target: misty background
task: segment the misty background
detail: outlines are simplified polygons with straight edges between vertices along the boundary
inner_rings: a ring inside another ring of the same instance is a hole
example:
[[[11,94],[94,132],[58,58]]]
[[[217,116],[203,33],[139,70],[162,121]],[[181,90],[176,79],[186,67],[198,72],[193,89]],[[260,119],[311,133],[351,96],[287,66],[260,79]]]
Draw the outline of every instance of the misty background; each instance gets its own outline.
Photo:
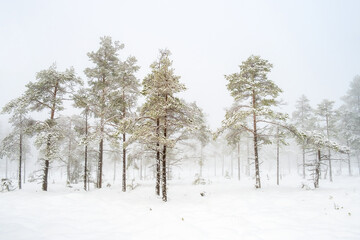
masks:
[[[25,92],[25,85],[30,81],[35,81],[35,74],[56,62],[59,72],[73,65],[77,74],[85,81],[84,69],[92,65],[89,61],[87,53],[98,49],[100,38],[106,35],[125,44],[125,48],[120,52],[120,60],[132,55],[136,57],[141,68],[137,75],[140,81],[150,72],[149,65],[157,58],[159,48],[167,48],[171,51],[176,75],[181,75],[180,81],[187,87],[187,91],[180,95],[188,101],[195,101],[204,111],[211,129],[216,130],[224,119],[225,109],[231,106],[232,98],[227,90],[224,75],[239,72],[239,65],[252,54],[259,55],[275,66],[269,76],[283,91],[281,97],[287,105],[282,106],[284,112],[291,114],[297,99],[303,94],[307,95],[313,108],[325,98],[336,101],[336,107],[342,105],[341,98],[345,94],[354,76],[360,73],[360,26],[360,1],[170,1],[147,1],[2,1],[0,11],[0,107]],[[4,137],[10,130],[7,115],[0,115],[0,138]]]

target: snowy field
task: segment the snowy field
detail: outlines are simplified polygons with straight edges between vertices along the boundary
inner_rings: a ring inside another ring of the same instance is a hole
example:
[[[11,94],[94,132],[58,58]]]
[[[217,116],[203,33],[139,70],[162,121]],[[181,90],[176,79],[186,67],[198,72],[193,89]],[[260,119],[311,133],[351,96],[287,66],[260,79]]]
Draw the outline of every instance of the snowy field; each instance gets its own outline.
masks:
[[[141,182],[141,186],[130,192],[122,193],[119,185],[109,188],[87,192],[80,190],[66,188],[59,184],[51,184],[49,193],[40,191],[40,185],[26,184],[24,190],[0,194],[0,240],[57,240],[74,239],[78,240],[143,239],[207,239],[299,239],[303,240],[360,239],[360,177],[338,177],[333,184],[325,180],[320,181],[320,190],[306,190],[301,188],[301,179],[285,178],[279,187],[264,179],[262,190],[253,189],[253,180],[242,179],[240,183],[235,180],[215,180],[210,184],[193,186],[190,181],[175,182],[170,180],[169,193],[169,201],[165,203],[155,196],[153,182]],[[205,196],[201,196],[200,192],[205,192]]]

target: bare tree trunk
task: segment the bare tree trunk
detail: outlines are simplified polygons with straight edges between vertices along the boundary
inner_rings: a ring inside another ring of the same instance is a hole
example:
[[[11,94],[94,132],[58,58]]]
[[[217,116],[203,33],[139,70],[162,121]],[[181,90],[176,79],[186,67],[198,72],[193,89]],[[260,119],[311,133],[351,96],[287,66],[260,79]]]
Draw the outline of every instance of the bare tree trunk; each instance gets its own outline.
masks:
[[[103,140],[101,137],[99,145],[99,156],[97,174],[98,172],[97,179],[97,188],[102,188],[102,173],[103,157]]]
[[[26,180],[26,154],[24,154],[23,159],[23,184],[25,184]],[[24,152],[26,152],[25,150]]]
[[[68,153],[67,171],[67,184],[70,184],[72,182],[71,175],[71,145],[72,143],[70,135],[69,137]],[[71,119],[70,121],[70,131],[71,129]]]
[[[8,158],[6,158],[6,162],[5,171],[5,178],[8,178]]]
[[[125,192],[126,192],[126,149],[125,145],[126,139],[126,135],[127,134],[123,133],[123,164],[122,181],[122,191]]]
[[[259,165],[258,146],[258,140],[257,125],[256,114],[254,110],[253,114],[253,134],[254,138],[253,141],[254,147],[255,165],[255,174],[256,182],[255,187],[257,188],[261,188],[260,174]],[[255,91],[253,89],[252,100],[252,105],[253,109],[255,109],[256,105],[255,95]]]
[[[160,197],[160,190],[161,172],[161,168],[160,151],[160,145],[159,141],[160,135],[160,120],[161,119],[157,118],[157,126],[156,130],[157,140],[156,160],[156,195],[159,195]]]
[[[277,167],[277,185],[279,185],[279,179],[280,175],[279,162],[280,164],[279,159],[279,146],[280,148],[279,144],[280,146],[279,135],[279,129],[277,126],[277,140],[276,151]]]
[[[22,167],[22,142],[23,138],[22,129],[22,125],[20,131],[19,151],[19,161],[18,178],[18,186],[20,190],[22,187],[21,182],[22,184],[22,178],[21,180],[22,175],[22,171],[21,173]]]
[[[165,141],[165,143],[163,147],[163,151],[162,168],[162,199],[165,203],[167,200],[167,171],[166,166],[167,146],[166,142],[167,138],[167,118],[165,114],[164,121],[164,134],[163,134]],[[167,100],[167,95],[166,98]]]
[[[305,155],[305,144],[303,144],[302,147],[302,155],[303,169],[303,179],[307,178],[306,177],[306,171],[305,166],[306,168]]]
[[[318,148],[317,155],[317,161],[315,163],[315,171],[314,186],[315,188],[319,188],[320,171],[321,154],[320,150]]]
[[[87,169],[88,161],[88,145],[87,141],[88,135],[88,110],[86,107],[85,114],[85,141],[84,158],[84,190],[87,191],[88,189],[87,183],[88,181],[88,173]]]
[[[237,144],[237,162],[238,178],[239,182],[241,178],[240,172],[241,174],[240,169],[241,171],[240,166],[240,162],[241,164],[240,159],[240,138],[239,141]]]

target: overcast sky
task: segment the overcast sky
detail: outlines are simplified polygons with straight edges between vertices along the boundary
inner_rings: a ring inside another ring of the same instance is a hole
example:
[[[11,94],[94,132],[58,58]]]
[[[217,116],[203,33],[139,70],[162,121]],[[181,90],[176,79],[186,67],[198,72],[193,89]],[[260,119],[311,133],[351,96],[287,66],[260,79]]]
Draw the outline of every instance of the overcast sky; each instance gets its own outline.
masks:
[[[99,47],[99,37],[108,35],[126,45],[120,56],[123,60],[131,54],[136,57],[141,68],[137,76],[142,80],[149,71],[149,65],[156,59],[159,48],[168,48],[173,54],[175,72],[188,89],[182,96],[189,101],[196,101],[208,116],[210,125],[214,129],[219,126],[224,116],[224,108],[230,107],[232,100],[226,88],[225,74],[229,74],[239,71],[238,65],[252,54],[259,55],[273,63],[274,67],[270,76],[284,91],[282,97],[288,104],[284,110],[291,111],[300,94],[306,94],[314,107],[324,98],[338,101],[346,92],[350,82],[356,74],[360,74],[360,1],[219,1],[138,1],[134,0],[130,1],[63,1],[19,1],[0,1],[0,107],[23,93],[26,83],[34,81],[36,72],[49,67],[53,62],[57,63],[59,71],[73,65],[77,73],[85,80],[83,68],[91,66],[86,53],[95,50]]]

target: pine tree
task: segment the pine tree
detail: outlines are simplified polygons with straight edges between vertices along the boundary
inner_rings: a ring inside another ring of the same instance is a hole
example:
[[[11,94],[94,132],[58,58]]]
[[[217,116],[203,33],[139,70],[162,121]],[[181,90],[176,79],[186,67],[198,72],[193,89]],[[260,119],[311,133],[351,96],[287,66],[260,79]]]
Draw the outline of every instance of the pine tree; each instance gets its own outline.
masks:
[[[89,103],[89,93],[85,88],[81,88],[74,96],[74,106],[84,110],[80,113],[83,117],[83,122],[82,127],[79,127],[75,130],[77,130],[78,134],[82,136],[81,144],[84,146],[84,171],[83,175],[84,189],[86,191],[90,190],[89,189],[88,183],[89,179],[88,155],[88,150],[90,138],[89,137],[89,127],[90,129],[89,122],[89,117],[90,113],[89,108],[90,108]]]
[[[226,113],[226,119],[224,120],[222,129],[225,129],[234,126],[239,129],[250,132],[253,136],[253,141],[255,168],[256,188],[261,188],[259,158],[259,144],[267,140],[260,133],[261,128],[276,121],[285,119],[285,115],[275,112],[272,108],[278,105],[276,99],[282,91],[273,81],[267,78],[267,74],[271,71],[272,65],[266,60],[260,58],[260,56],[251,56],[240,65],[240,72],[224,76],[228,82],[227,87],[231,94],[235,100],[236,107]],[[247,122],[250,117],[251,119],[251,123],[249,127]]]
[[[48,110],[50,116],[46,121],[40,122],[33,128],[37,133],[37,146],[44,151],[42,182],[42,190],[47,192],[48,184],[48,174],[51,161],[55,159],[58,151],[58,142],[61,134],[59,129],[56,127],[55,114],[62,110],[63,110],[63,103],[65,99],[72,98],[72,94],[76,85],[83,83],[79,78],[75,76],[75,72],[73,68],[66,69],[63,73],[56,70],[56,66],[54,63],[49,69],[43,70],[37,73],[36,77],[37,81],[28,83],[26,86],[26,91],[24,95],[26,99],[26,103],[32,111],[37,111]]]
[[[192,136],[200,143],[200,157],[199,164],[200,168],[199,175],[200,179],[202,176],[202,168],[204,164],[204,158],[203,149],[209,144],[211,136],[211,132],[208,126],[207,125],[205,116],[201,108],[200,108],[195,104],[197,103],[193,103],[189,105],[189,113],[186,115],[192,116],[193,120],[192,123],[193,129],[191,132]]]
[[[156,193],[160,194],[160,177],[161,179],[162,197],[163,201],[167,202],[167,162],[168,150],[175,145],[176,141],[173,135],[185,126],[186,122],[191,120],[184,118],[184,104],[179,98],[175,97],[175,94],[185,90],[185,86],[179,82],[180,77],[175,75],[172,66],[172,62],[169,58],[171,54],[169,50],[160,50],[160,55],[157,61],[151,64],[151,73],[146,76],[143,81],[143,93],[146,97],[146,101],[142,108],[142,119],[146,120],[137,131],[136,135],[141,138],[156,150]]]
[[[89,110],[99,121],[96,133],[99,141],[99,154],[97,170],[97,189],[102,187],[104,144],[105,136],[109,134],[109,124],[117,117],[114,108],[117,105],[111,100],[115,99],[114,95],[118,90],[116,85],[117,81],[119,66],[120,62],[118,57],[119,51],[125,46],[117,41],[113,42],[109,36],[100,38],[100,48],[95,52],[90,52],[87,54],[94,66],[93,68],[86,68],[84,72],[88,79],[88,86],[89,84],[87,103],[88,101]]]
[[[136,65],[137,61],[135,57],[129,57],[126,61],[122,62],[119,67],[117,75],[115,79],[115,87],[118,92],[114,93],[112,101],[118,106],[114,107],[119,117],[115,117],[113,121],[118,132],[122,137],[122,160],[123,164],[122,175],[122,191],[125,192],[126,190],[126,168],[127,164],[126,159],[127,153],[126,148],[129,144],[129,141],[127,141],[127,133],[131,133],[134,125],[135,117],[133,110],[137,103],[137,99],[140,93],[139,89],[140,85],[139,81],[134,74],[139,70],[139,66]]]
[[[22,170],[23,160],[25,155],[26,135],[27,129],[33,124],[33,120],[32,120],[27,116],[28,110],[26,107],[26,102],[24,97],[20,97],[11,101],[2,108],[2,114],[11,114],[9,121],[13,127],[13,131],[7,136],[3,139],[0,150],[0,156],[7,156],[8,158],[12,158],[15,156],[17,156],[19,160],[18,175],[18,186],[20,190],[22,187]]]
[[[334,101],[330,101],[326,99],[324,99],[318,106],[316,110],[316,115],[318,116],[319,120],[325,122],[324,129],[325,134],[329,140],[335,137],[335,124],[336,120],[334,108]],[[326,156],[328,160],[329,168],[329,175],[331,183],[333,181],[332,168],[331,150],[328,147],[328,155]]]
[[[341,119],[348,121],[342,123],[343,126],[346,125],[347,133],[346,132],[347,139],[351,149],[352,154],[355,155],[358,161],[359,175],[360,173],[360,150],[359,152],[360,146],[360,76],[356,75],[353,80],[350,84],[350,88],[347,93],[342,99],[344,100],[345,104],[345,108],[347,112],[346,114],[342,114],[347,116],[346,117]],[[350,164],[350,159],[349,162]]]
[[[314,121],[313,110],[310,105],[309,101],[305,95],[302,95],[297,101],[295,106],[296,110],[292,113],[292,121],[295,126],[299,129],[303,131],[309,131],[313,129],[314,129]],[[306,177],[306,170],[305,172],[306,164],[306,153],[307,147],[306,142],[299,142],[300,147],[301,145],[302,153],[303,178],[305,179]]]

